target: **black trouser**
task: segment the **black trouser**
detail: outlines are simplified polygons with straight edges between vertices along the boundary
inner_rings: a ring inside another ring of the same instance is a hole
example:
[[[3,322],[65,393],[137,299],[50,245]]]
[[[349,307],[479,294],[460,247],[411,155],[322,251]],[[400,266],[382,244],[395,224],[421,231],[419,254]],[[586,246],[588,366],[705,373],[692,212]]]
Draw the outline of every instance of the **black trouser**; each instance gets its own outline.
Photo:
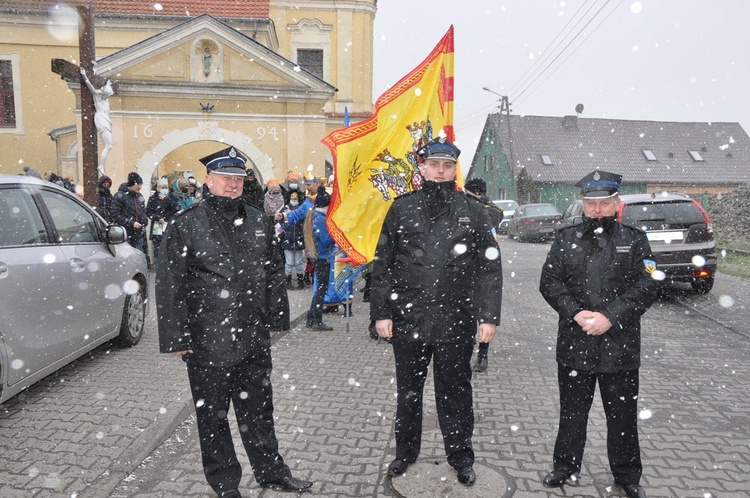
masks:
[[[158,261],[159,250],[163,237],[162,235],[152,235],[151,238],[153,252],[154,256],[153,258],[154,262]]]
[[[271,376],[271,353],[267,351],[244,363],[231,367],[214,368],[188,364],[188,374],[195,405],[204,472],[210,486],[218,493],[224,490],[238,488],[243,471],[236,455],[227,417],[230,401],[234,407],[237,425],[256,480],[259,484],[275,481],[291,474],[289,469],[278,452],[278,444],[274,430]]]
[[[433,371],[437,412],[448,462],[452,467],[458,469],[474,464],[474,455],[471,439],[474,423],[471,377],[472,373],[470,364],[474,346],[470,340],[444,344],[431,345],[394,338],[393,345],[396,368],[397,390],[397,409],[395,426],[396,458],[411,463],[415,462],[420,452],[421,444],[423,409],[423,392],[430,360],[434,358]]]
[[[578,370],[558,365],[558,380],[560,392],[560,426],[554,450],[554,468],[564,470],[570,473],[580,473],[585,444],[588,416],[595,392],[595,387],[598,382],[607,422],[607,448],[610,467],[615,480],[618,484],[638,484],[642,473],[637,425],[637,399],[639,388],[639,370],[635,370],[607,373],[595,373]]]
[[[322,312],[324,304],[324,300],[329,286],[330,259],[326,258],[319,258],[314,261],[314,270],[317,283],[312,299],[310,309],[307,316],[309,321],[314,325],[322,323]]]

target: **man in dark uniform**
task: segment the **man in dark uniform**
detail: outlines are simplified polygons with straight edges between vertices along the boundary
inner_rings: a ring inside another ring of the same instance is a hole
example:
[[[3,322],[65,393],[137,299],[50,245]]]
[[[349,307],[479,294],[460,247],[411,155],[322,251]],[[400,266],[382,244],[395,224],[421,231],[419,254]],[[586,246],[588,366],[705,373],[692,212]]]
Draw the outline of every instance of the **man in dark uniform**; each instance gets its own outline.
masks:
[[[639,484],[642,472],[637,425],[637,400],[639,388],[640,344],[640,318],[656,299],[658,282],[651,277],[656,265],[646,234],[639,229],[623,225],[616,220],[619,203],[620,175],[598,170],[589,174],[577,184],[581,189],[584,216],[582,223],[564,228],[557,233],[542,270],[540,293],[560,316],[557,344],[558,379],[560,395],[560,420],[553,460],[554,469],[542,481],[546,487],[562,486],[570,476],[580,472],[585,444],[588,415],[598,381],[607,421],[607,442],[609,463],[616,484],[623,487],[628,497],[644,498],[647,494]]]
[[[289,308],[284,281],[283,259],[270,218],[261,210],[246,204],[241,197],[246,173],[244,156],[231,147],[201,159],[207,170],[206,183],[208,191],[203,200],[176,214],[169,224],[160,249],[156,280],[156,293],[160,347],[161,352],[180,356],[185,361],[195,406],[204,471],[208,482],[220,497],[240,497],[239,486],[242,470],[236,456],[227,418],[230,402],[233,406],[241,437],[257,482],[263,487],[295,492],[308,491],[313,483],[295,479],[279,453],[274,427],[271,379],[270,326],[279,315],[288,315]]]
[[[456,162],[460,152],[451,142],[439,137],[417,151],[421,159],[420,172],[426,181],[422,189],[395,199],[386,215],[374,258],[371,295],[371,316],[380,337],[392,340],[396,369],[397,391],[397,409],[395,427],[396,457],[387,470],[391,477],[403,474],[420,453],[422,425],[422,397],[429,364],[433,359],[436,405],[448,462],[457,472],[458,481],[467,486],[475,484],[474,455],[471,441],[474,417],[472,408],[471,361],[476,324],[479,323],[479,340],[486,343],[491,340],[500,321],[502,282],[502,263],[490,220],[483,206],[455,188]]]
[[[493,228],[497,231],[503,218],[503,210],[489,201],[487,197],[487,186],[485,181],[481,178],[472,178],[465,183],[464,190],[466,193],[482,202],[490,218]],[[488,364],[489,342],[479,342],[477,356],[477,360],[474,366],[474,371],[479,372],[483,372],[487,370]]]

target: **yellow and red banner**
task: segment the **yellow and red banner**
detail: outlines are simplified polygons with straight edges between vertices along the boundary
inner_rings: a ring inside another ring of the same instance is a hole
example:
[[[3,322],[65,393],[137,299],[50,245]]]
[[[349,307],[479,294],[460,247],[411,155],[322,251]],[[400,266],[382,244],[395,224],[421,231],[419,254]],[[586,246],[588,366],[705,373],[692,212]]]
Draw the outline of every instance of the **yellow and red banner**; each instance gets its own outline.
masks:
[[[365,121],[333,131],[321,141],[332,151],[335,174],[332,197],[328,213],[327,227],[336,244],[348,255],[352,263],[363,264],[373,259],[382,224],[393,198],[420,188],[422,183],[416,151],[434,138],[442,136],[454,142],[453,110],[454,41],[452,26],[424,61],[377,99],[372,116]],[[462,182],[462,176],[457,166],[457,182]]]

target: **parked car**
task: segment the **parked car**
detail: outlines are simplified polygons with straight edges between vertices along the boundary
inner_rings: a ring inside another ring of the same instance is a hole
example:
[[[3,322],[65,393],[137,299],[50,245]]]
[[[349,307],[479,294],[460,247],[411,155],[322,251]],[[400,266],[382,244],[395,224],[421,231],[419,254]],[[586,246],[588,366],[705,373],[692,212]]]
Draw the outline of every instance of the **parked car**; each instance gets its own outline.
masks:
[[[105,342],[114,339],[118,344],[128,347],[137,344],[142,336],[146,312],[148,268],[145,255],[127,244],[125,230],[122,226],[109,225],[87,204],[68,191],[52,183],[26,176],[0,175],[0,304],[0,403]]]
[[[503,210],[503,219],[500,224],[498,228],[498,233],[503,234],[508,234],[508,222],[509,218],[513,215],[518,206],[517,202],[514,200],[507,200],[493,200],[492,203]]]
[[[646,232],[657,263],[657,269],[667,282],[688,282],[697,293],[708,293],[713,287],[717,264],[716,246],[710,219],[707,213],[699,203],[685,194],[673,193],[655,193],[653,194],[626,194],[620,196],[621,204],[618,213],[618,220],[625,224],[640,228]],[[582,200],[579,199],[570,204],[564,213],[561,227],[580,223],[583,215]]]
[[[509,220],[508,229],[508,238],[516,238],[521,242],[536,240],[544,241],[549,238],[553,237],[560,222],[562,215],[553,204],[540,203],[542,204],[527,204],[519,206]]]
[[[620,196],[622,203],[617,217],[622,223],[640,228],[645,230],[656,259],[658,270],[664,273],[666,281],[689,282],[694,290],[699,293],[708,293],[713,287],[717,264],[716,246],[711,222],[707,213],[699,203],[685,194],[673,193],[657,193],[653,194],[629,194]]]
[[[577,199],[568,206],[564,212],[560,224],[558,225],[558,229],[568,226],[577,224],[582,222],[583,212],[583,208],[582,199]]]

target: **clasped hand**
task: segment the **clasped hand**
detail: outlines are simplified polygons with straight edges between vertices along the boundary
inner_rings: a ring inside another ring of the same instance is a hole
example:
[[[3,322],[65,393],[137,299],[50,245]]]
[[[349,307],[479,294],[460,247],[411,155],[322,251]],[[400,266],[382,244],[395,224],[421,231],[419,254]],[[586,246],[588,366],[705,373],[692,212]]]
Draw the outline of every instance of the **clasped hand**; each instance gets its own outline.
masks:
[[[575,315],[574,319],[588,335],[600,335],[606,333],[612,326],[612,324],[606,316],[599,312],[595,312],[587,310],[583,310]]]

